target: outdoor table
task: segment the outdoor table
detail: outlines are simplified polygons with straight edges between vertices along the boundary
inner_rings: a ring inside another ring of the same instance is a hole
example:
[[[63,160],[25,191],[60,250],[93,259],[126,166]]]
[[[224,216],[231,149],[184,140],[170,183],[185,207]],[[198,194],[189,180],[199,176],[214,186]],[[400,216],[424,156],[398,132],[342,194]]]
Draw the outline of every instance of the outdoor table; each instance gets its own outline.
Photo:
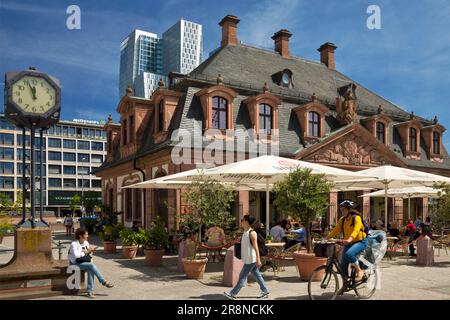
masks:
[[[387,246],[386,256],[391,260],[392,260],[392,253],[394,249],[395,241],[400,239],[398,237],[388,236],[387,235],[386,239],[388,243]]]
[[[272,262],[274,269],[274,273],[279,271],[280,269],[280,260],[276,257],[279,257],[281,254],[285,246],[285,242],[271,242],[265,244],[268,251],[267,254],[270,261],[265,261],[267,262],[265,263],[270,265]]]

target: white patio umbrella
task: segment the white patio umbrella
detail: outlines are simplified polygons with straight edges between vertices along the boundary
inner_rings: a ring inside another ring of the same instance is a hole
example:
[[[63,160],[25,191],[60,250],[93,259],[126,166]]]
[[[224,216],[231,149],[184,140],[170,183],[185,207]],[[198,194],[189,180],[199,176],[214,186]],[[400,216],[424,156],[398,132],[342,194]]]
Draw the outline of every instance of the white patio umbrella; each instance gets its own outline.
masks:
[[[426,186],[431,187],[436,183],[442,182],[445,183],[450,183],[450,178],[420,171],[414,170],[393,166],[385,165],[387,166],[382,166],[359,171],[360,174],[364,174],[371,177],[376,177],[375,179],[371,178],[364,180],[358,179],[338,182],[338,185],[350,187],[371,187],[375,189],[384,189],[385,205],[385,222],[387,226],[388,196],[388,188],[420,187]]]
[[[266,198],[266,226],[267,234],[269,231],[269,219],[270,200],[269,195],[274,183],[281,181],[292,171],[298,168],[310,168],[314,174],[324,174],[326,179],[333,182],[342,180],[355,179],[366,179],[367,175],[362,174],[317,164],[269,155],[254,158],[203,170],[202,174],[222,182],[232,183],[238,186],[250,187],[265,184]],[[194,179],[199,173],[193,172],[185,176],[173,178],[179,181]]]
[[[424,197],[439,198],[439,193],[443,191],[440,189],[436,189],[428,187],[410,187],[408,188],[400,188],[388,189],[388,197],[408,199],[408,219],[411,217],[410,212],[411,206],[410,202],[411,198],[422,198]],[[380,190],[375,192],[369,193],[359,197],[385,197],[385,190]]]

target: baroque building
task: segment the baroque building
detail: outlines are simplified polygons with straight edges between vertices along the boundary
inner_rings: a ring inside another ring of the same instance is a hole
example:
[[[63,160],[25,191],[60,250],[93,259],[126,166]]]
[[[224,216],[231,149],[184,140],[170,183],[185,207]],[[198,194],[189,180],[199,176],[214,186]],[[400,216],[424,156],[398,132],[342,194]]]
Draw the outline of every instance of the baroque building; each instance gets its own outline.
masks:
[[[154,216],[161,215],[171,229],[176,228],[179,215],[184,213],[183,196],[181,190],[120,189],[126,185],[195,168],[198,163],[204,161],[208,143],[215,139],[214,151],[209,153],[215,159],[225,157],[226,147],[243,138],[247,147],[233,149],[232,159],[252,156],[248,147],[251,143],[270,153],[355,171],[387,164],[450,176],[450,160],[442,142],[445,129],[436,119],[428,120],[407,112],[336,70],[335,57],[337,46],[329,41],[319,47],[319,61],[311,61],[293,56],[289,47],[290,31],[283,29],[273,34],[274,50],[270,51],[243,44],[237,40],[239,18],[228,14],[219,24],[222,29],[221,47],[188,75],[171,73],[169,83],[160,82],[150,99],[134,97],[130,87],[118,103],[117,111],[120,115],[120,123],[116,124],[110,119],[106,125],[108,147],[106,160],[96,173],[102,180],[102,188],[105,202],[117,211],[123,211],[123,223],[130,226],[136,220],[148,226]],[[374,219],[384,216],[384,199],[358,197],[366,191],[330,193],[330,205],[326,220],[328,225],[336,223],[338,200],[350,198],[358,202],[367,218]],[[265,223],[265,193],[238,191],[232,213],[239,216],[250,212]],[[389,219],[403,223],[407,210],[403,199],[389,199]],[[414,199],[412,212],[427,215],[428,199]],[[173,155],[180,152],[176,149],[182,139],[192,148],[183,151],[184,162],[174,161]],[[271,206],[271,222],[280,218],[280,212]],[[200,133],[200,148],[194,133]],[[241,132],[251,132],[243,137]],[[236,133],[230,136],[230,130]]]

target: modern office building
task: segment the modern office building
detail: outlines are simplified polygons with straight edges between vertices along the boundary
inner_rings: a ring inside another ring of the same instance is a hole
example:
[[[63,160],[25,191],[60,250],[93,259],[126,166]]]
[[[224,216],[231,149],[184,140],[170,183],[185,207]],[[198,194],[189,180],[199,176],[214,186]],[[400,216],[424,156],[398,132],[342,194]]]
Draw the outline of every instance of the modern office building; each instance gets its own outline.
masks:
[[[186,74],[190,72],[200,64],[202,55],[202,25],[184,20],[180,20],[163,34],[163,38],[159,38],[156,34],[136,29],[122,41],[120,51],[119,98],[125,94],[127,86],[131,85],[135,96],[148,99],[157,87],[160,79],[162,79],[166,85],[168,82],[168,76],[170,72]]]
[[[201,63],[202,53],[202,25],[181,19],[175,24],[163,33],[163,73],[167,75],[171,72],[175,72],[185,74],[189,73]]]
[[[103,125],[95,121],[86,121],[74,119],[74,121],[61,121],[44,133],[43,155],[44,161],[44,170],[45,210],[60,213],[70,208],[70,200],[76,193],[81,196],[84,192],[93,191],[92,195],[101,199],[101,180],[95,177],[91,172],[103,163],[106,152],[106,138]],[[17,201],[18,193],[22,191],[22,130],[12,124],[1,113],[0,118],[0,193],[6,194],[13,201]],[[26,173],[29,178],[30,171],[30,134],[29,129],[26,133]],[[39,156],[40,148],[40,140],[36,134],[35,146],[36,176],[39,177],[40,160]],[[39,186],[38,178],[35,185]],[[37,204],[40,197],[36,196]]]
[[[121,42],[120,50],[119,98],[123,95],[128,85],[134,86],[136,77],[144,73],[152,74],[156,77],[162,74],[162,40],[156,34],[136,29]],[[146,92],[143,88],[137,91],[135,87],[134,91]],[[147,91],[153,89],[150,86]],[[151,85],[151,83],[146,84]]]

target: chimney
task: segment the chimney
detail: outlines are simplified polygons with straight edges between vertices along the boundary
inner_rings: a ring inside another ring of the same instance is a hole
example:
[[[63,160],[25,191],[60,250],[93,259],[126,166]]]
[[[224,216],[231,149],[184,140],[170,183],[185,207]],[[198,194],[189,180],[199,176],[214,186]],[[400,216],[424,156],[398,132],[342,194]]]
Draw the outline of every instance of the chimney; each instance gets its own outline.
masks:
[[[320,53],[320,59],[321,63],[324,63],[329,69],[334,70],[335,70],[336,66],[335,65],[334,53],[336,48],[338,47],[334,44],[329,42],[324,43],[326,44],[321,45],[319,49],[318,50]]]
[[[223,18],[219,24],[222,28],[222,35],[221,46],[222,48],[228,45],[235,46],[236,46],[238,42],[237,35],[237,24],[238,24],[240,20],[235,16],[231,15],[228,15]]]
[[[290,58],[289,45],[289,39],[292,35],[293,34],[288,31],[289,30],[283,29],[273,34],[272,38],[274,41],[275,47],[275,51],[279,53],[282,57],[286,58]]]

